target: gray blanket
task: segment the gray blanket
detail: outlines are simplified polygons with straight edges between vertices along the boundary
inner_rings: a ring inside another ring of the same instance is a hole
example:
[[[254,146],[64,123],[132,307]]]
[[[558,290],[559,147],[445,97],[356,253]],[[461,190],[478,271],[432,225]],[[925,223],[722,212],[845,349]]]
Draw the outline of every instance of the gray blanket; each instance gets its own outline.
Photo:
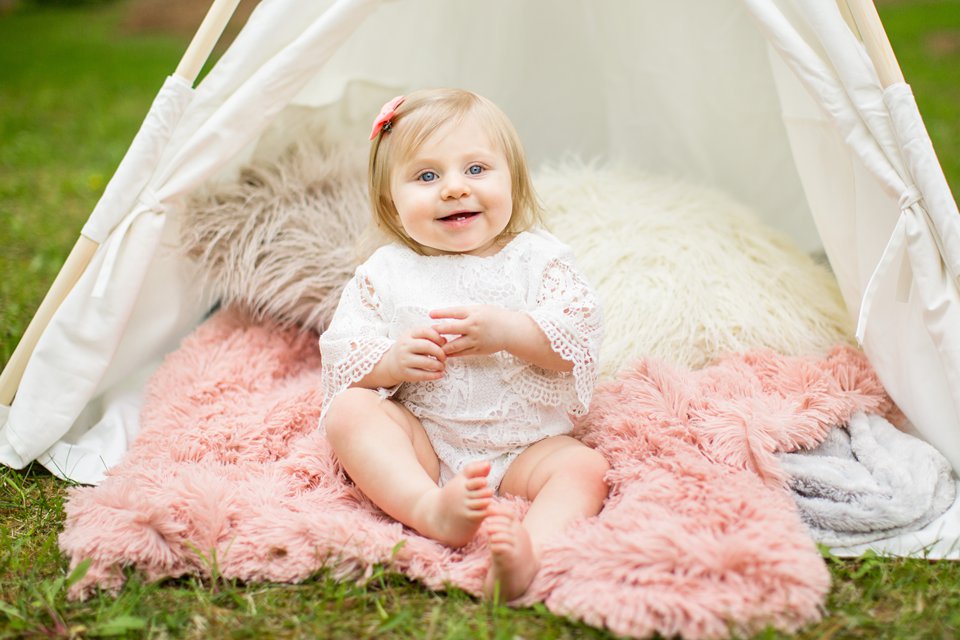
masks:
[[[803,517],[816,541],[835,547],[865,543],[920,529],[945,511],[954,501],[956,488],[949,462],[932,446],[899,430],[881,416],[858,413],[847,424],[831,430],[819,447],[808,451],[779,454],[782,464],[791,477],[790,486]]]

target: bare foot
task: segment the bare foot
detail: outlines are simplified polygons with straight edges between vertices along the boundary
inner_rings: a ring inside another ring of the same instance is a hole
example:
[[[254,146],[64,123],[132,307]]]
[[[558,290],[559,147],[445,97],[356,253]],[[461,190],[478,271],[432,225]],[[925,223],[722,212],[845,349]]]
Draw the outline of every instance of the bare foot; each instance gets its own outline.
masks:
[[[488,461],[470,463],[455,477],[442,487],[423,496],[420,500],[416,510],[419,516],[415,519],[422,524],[417,530],[421,533],[438,541],[453,547],[459,547],[468,543],[474,536],[485,518],[493,497],[494,490],[488,486],[487,479],[491,466]]]
[[[487,518],[486,523],[492,560],[491,567],[485,581],[484,594],[489,598],[497,597],[502,602],[510,601],[525,593],[539,569],[539,562],[530,537],[520,521],[508,510],[493,510]]]

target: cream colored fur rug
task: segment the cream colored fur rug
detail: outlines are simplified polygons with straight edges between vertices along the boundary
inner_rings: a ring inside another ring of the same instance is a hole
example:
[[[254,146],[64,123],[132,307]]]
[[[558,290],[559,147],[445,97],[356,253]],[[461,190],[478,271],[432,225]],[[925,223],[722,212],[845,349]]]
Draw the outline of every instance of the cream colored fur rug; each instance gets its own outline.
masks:
[[[785,236],[763,224],[744,206],[718,191],[661,177],[631,173],[625,170],[572,163],[542,169],[535,177],[536,188],[544,204],[550,229],[573,248],[579,265],[598,290],[604,305],[606,334],[601,354],[602,374],[609,376],[640,357],[653,357],[694,368],[703,367],[723,354],[765,348],[787,355],[820,354],[838,343],[851,343],[852,329],[840,291],[830,271],[796,248]]]

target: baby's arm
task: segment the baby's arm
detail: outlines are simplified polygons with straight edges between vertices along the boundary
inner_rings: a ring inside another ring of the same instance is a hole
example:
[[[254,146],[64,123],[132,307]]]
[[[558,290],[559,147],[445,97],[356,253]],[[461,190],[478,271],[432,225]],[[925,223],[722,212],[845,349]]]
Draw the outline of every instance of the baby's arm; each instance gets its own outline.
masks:
[[[352,386],[364,388],[388,388],[404,382],[423,381],[439,379],[444,374],[444,363],[447,357],[442,348],[446,341],[433,327],[425,326],[408,332],[395,342],[366,376]]]
[[[323,361],[322,380],[325,408],[344,390],[351,387],[374,389],[395,387],[402,382],[434,380],[443,376],[445,356],[441,348],[445,342],[442,336],[428,325],[393,339],[389,337],[389,324],[386,319],[391,310],[385,308],[365,265],[358,268],[356,274],[345,286],[340,302],[328,328],[320,337],[320,347]]]
[[[431,311],[430,317],[444,321],[433,326],[438,333],[459,336],[441,346],[445,356],[487,355],[501,351],[506,351],[523,360],[549,370],[567,372],[572,370],[573,364],[554,351],[547,337],[539,326],[528,314],[492,305],[472,305]]]

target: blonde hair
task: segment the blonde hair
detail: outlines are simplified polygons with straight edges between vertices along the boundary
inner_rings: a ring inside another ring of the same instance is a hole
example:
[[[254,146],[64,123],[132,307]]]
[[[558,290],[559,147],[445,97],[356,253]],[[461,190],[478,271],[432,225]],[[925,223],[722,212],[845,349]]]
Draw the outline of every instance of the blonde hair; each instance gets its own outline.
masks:
[[[523,149],[518,134],[509,119],[494,103],[483,97],[468,91],[457,89],[434,89],[417,91],[408,95],[397,110],[388,130],[381,132],[372,142],[369,159],[368,184],[375,222],[379,228],[417,252],[423,254],[423,247],[404,232],[391,193],[390,185],[393,167],[407,159],[440,127],[449,122],[459,123],[468,117],[475,117],[494,143],[499,144],[507,160],[510,169],[513,207],[510,219],[500,238],[543,225],[541,207],[532,186]]]

